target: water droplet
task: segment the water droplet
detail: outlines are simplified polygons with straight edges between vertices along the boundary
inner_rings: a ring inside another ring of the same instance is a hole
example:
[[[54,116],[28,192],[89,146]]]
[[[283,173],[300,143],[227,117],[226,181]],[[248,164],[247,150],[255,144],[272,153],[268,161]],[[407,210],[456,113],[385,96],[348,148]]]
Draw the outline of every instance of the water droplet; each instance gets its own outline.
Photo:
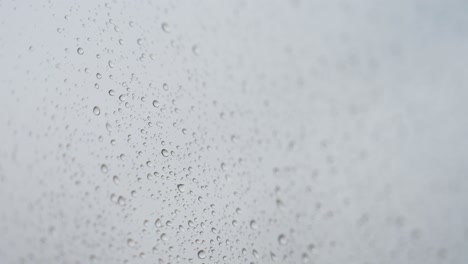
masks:
[[[102,77],[103,76],[99,73],[96,73],[96,77],[97,79],[101,79]]]
[[[159,218],[155,220],[155,226],[159,228],[160,227],[162,227],[162,222]]]
[[[133,248],[137,246],[137,242],[132,239],[128,239],[127,242],[127,244],[128,246]]]
[[[96,115],[100,115],[100,108],[97,106],[96,105],[93,109],[93,113]]]
[[[254,230],[255,230],[259,227],[258,226],[255,220],[251,220],[250,223],[250,227]]]
[[[78,48],[77,51],[77,52],[79,55],[83,55],[84,54],[84,50],[82,48]]]
[[[165,149],[162,149],[161,153],[164,157],[168,157],[169,155],[169,151]]]
[[[163,90],[167,91],[168,89],[168,84],[167,83],[163,83],[163,84],[162,88],[163,86]]]
[[[110,59],[108,62],[108,66],[111,68],[114,68],[114,64]]]
[[[137,38],[137,43],[138,45],[142,45],[143,43],[143,41],[140,37],[138,40]]]
[[[101,170],[101,172],[106,173],[108,172],[108,168],[106,164],[102,164],[100,168]]]
[[[178,184],[177,186],[178,190],[182,193],[185,191],[185,187],[184,184]]]
[[[108,93],[110,96],[114,96],[115,95],[115,91],[112,89],[111,88],[108,92]]]
[[[170,33],[171,30],[169,24],[164,22],[165,23],[162,23],[161,27],[164,32],[169,33]]]
[[[226,171],[227,167],[227,166],[224,162],[220,164],[222,165],[220,166],[223,171]]]
[[[285,236],[286,235],[281,234],[280,236],[279,234],[278,241],[280,245],[285,245],[287,244],[287,240]]]
[[[259,254],[258,251],[254,249],[252,252],[253,256],[257,259],[259,258]]]
[[[206,254],[204,250],[200,250],[199,252],[198,250],[198,257],[201,259],[205,259],[206,258]]]
[[[192,51],[194,55],[199,55],[200,53],[200,49],[197,45],[193,45],[192,47]]]
[[[119,196],[118,200],[118,204],[122,206],[125,206],[126,204],[126,199],[124,197],[120,196]]]
[[[153,101],[152,103],[154,107],[159,107],[159,101],[157,100],[153,100]]]
[[[118,185],[120,182],[119,177],[117,176],[113,176],[113,182]]]

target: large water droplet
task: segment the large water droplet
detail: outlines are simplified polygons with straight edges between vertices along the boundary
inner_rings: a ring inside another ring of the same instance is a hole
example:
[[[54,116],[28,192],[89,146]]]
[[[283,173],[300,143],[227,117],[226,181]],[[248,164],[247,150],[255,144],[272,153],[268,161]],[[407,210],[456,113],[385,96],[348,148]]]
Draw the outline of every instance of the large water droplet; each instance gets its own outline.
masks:
[[[168,157],[169,155],[169,151],[165,149],[162,149],[161,153],[164,157]]]
[[[205,259],[206,258],[206,254],[204,250],[200,250],[199,252],[198,250],[198,257],[201,259]]]
[[[184,184],[178,184],[177,186],[178,190],[182,193],[185,191],[185,187]]]
[[[154,107],[159,107],[159,101],[157,100],[153,100],[153,101],[152,103]]]
[[[255,230],[259,227],[258,226],[255,220],[251,220],[250,223],[250,227],[254,230]]]

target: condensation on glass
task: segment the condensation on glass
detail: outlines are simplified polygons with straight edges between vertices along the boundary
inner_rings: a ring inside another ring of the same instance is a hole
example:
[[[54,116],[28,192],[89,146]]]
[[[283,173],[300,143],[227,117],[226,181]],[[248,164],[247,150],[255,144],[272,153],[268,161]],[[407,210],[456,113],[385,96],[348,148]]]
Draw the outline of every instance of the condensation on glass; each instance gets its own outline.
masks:
[[[129,263],[378,263],[463,264],[468,262],[468,103],[468,37],[467,2],[454,0],[340,1],[273,0],[239,1],[25,1],[0,1],[0,263]]]

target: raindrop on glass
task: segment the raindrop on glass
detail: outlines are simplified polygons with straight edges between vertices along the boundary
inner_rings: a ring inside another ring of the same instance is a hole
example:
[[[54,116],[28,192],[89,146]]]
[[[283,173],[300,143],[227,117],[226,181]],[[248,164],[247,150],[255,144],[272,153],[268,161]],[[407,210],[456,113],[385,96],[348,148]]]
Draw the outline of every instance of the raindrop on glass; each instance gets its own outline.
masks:
[[[280,234],[282,235],[279,235],[278,239],[278,243],[281,245],[285,245],[287,244],[287,240],[285,236],[286,235]]]
[[[159,107],[159,102],[157,100],[153,100],[153,102],[152,103],[154,107]]]
[[[185,187],[184,184],[178,184],[177,186],[178,190],[182,193],[185,191]]]
[[[199,49],[198,45],[194,45],[193,47],[192,45],[192,51],[194,55],[199,55],[200,53],[200,47]]]
[[[168,157],[169,155],[169,151],[165,149],[162,149],[161,153],[164,157]]]
[[[255,230],[259,227],[258,226],[255,220],[251,220],[253,221],[250,221],[250,227],[254,230]]]
[[[96,105],[93,109],[93,113],[96,115],[100,115],[100,108],[97,106]]]
[[[162,227],[162,222],[159,218],[155,220],[155,226],[159,228],[160,227]]]
[[[108,172],[108,168],[106,164],[102,164],[100,170],[101,168],[101,172],[106,173]]]
[[[164,32],[169,33],[171,30],[169,24],[168,24],[164,22],[165,23],[162,23],[161,27]]]
[[[206,254],[204,250],[200,250],[199,252],[198,250],[198,257],[201,259],[205,259],[206,258]]]

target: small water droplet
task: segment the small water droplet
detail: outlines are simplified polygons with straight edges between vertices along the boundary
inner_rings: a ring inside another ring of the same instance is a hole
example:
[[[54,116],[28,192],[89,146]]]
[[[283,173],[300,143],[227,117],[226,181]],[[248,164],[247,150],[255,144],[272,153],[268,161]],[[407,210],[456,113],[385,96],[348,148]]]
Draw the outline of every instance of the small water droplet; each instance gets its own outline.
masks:
[[[77,51],[77,52],[79,55],[83,55],[84,54],[84,50],[82,48],[78,48]]]
[[[162,222],[159,218],[155,220],[155,226],[159,228],[160,227],[162,227]]]
[[[193,45],[192,47],[192,51],[194,55],[199,55],[200,53],[200,47],[199,49],[198,45]]]
[[[110,59],[108,62],[108,66],[111,68],[114,68],[114,64]]]
[[[223,171],[226,171],[227,167],[227,166],[223,161],[223,164],[222,162],[220,166]]]
[[[255,230],[259,227],[258,226],[255,220],[251,220],[250,223],[250,227],[254,230]]]
[[[106,173],[108,172],[108,168],[106,164],[102,164],[101,167],[101,172]]]
[[[128,246],[133,248],[137,246],[137,242],[132,239],[128,239],[127,242],[127,244]]]
[[[280,236],[279,234],[278,241],[280,245],[285,245],[287,244],[287,240],[285,236],[286,235],[281,234]]]
[[[100,115],[100,108],[97,106],[96,105],[93,109],[93,113],[96,115]]]
[[[119,196],[118,200],[118,204],[122,206],[125,206],[126,204],[126,199],[124,197],[120,196]]]
[[[169,25],[170,24],[163,22],[165,23],[162,23],[161,27],[164,32],[169,33],[170,33],[171,29]]]
[[[120,180],[118,176],[113,176],[113,182],[118,185],[120,182]]]
[[[253,256],[257,259],[259,258],[259,254],[258,251],[254,249],[252,252]]]

